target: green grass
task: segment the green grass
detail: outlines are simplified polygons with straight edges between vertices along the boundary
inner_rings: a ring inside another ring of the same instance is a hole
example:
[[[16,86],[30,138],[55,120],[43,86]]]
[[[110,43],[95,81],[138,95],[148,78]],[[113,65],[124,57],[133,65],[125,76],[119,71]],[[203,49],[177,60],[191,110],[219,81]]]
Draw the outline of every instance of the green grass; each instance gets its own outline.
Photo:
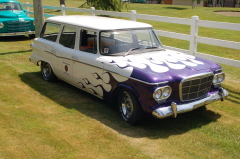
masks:
[[[49,83],[42,80],[38,67],[28,61],[31,51],[30,44],[32,40],[24,36],[17,37],[0,37],[0,105],[1,109],[0,114],[0,158],[86,158],[99,159],[113,158],[124,159],[129,158],[133,159],[164,158],[187,158],[191,159],[200,158],[216,158],[223,159],[230,158],[237,159],[240,155],[240,124],[239,106],[240,102],[240,77],[239,68],[222,65],[226,75],[226,79],[223,85],[230,93],[229,97],[223,102],[218,101],[207,106],[207,110],[199,110],[179,115],[176,119],[168,118],[161,120],[150,118],[140,126],[134,127],[127,124],[123,121],[115,108],[110,104],[106,103],[99,99],[61,81],[54,83]],[[135,9],[139,13],[155,14],[161,10],[153,9],[157,6],[161,8],[173,6],[161,5],[149,5],[131,4],[130,9]],[[183,13],[188,11],[196,13],[209,8],[201,9],[197,8],[192,11],[190,8],[186,10],[176,9],[178,10],[170,9],[164,14],[168,16],[172,15],[173,10],[178,17],[191,16],[191,14]],[[163,42],[168,41],[182,48],[188,49],[188,43],[184,41],[176,42],[171,39],[162,39]],[[66,2],[68,6],[78,6],[79,1],[69,0]],[[58,0],[48,1],[44,0],[44,5],[58,5]],[[200,46],[201,52],[208,51],[211,47]],[[223,54],[223,48],[214,48],[219,54]],[[180,32],[184,32],[185,28],[180,26],[176,28]],[[222,21],[228,20],[234,22],[231,18],[225,19],[223,15],[219,17],[223,17]],[[165,28],[173,29],[175,28],[171,25]],[[218,36],[225,36],[220,32]],[[207,32],[202,34],[209,36]],[[234,38],[238,41],[237,37],[229,37]],[[203,16],[199,19],[207,18]],[[222,19],[214,19],[220,21]]]

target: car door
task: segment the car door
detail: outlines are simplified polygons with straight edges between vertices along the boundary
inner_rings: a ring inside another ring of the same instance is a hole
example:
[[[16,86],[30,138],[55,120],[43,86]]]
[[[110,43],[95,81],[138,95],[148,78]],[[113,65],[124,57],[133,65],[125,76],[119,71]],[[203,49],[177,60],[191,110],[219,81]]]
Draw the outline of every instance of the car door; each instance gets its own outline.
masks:
[[[74,85],[92,94],[101,98],[102,98],[104,93],[103,86],[102,74],[103,72],[103,64],[99,58],[98,54],[97,53],[97,33],[93,31],[89,30],[85,30],[83,28],[80,32],[79,49],[76,49],[73,53],[72,60],[73,58],[73,68],[72,72]]]
[[[62,30],[59,37],[58,42],[53,45],[53,47],[52,51],[54,56],[52,58],[52,63],[54,70],[54,72],[58,78],[59,78],[70,83],[71,83],[72,77],[72,55],[74,51],[76,36],[76,27],[72,26],[64,25],[62,26]]]
[[[49,23],[45,23],[43,28],[39,39],[34,41],[34,44],[37,46],[34,48],[39,48],[39,50],[43,50],[44,51],[40,54],[39,55],[43,60],[43,61],[47,62],[51,64],[53,51],[53,46],[56,42],[57,38],[61,28],[61,24],[51,23],[47,22]]]

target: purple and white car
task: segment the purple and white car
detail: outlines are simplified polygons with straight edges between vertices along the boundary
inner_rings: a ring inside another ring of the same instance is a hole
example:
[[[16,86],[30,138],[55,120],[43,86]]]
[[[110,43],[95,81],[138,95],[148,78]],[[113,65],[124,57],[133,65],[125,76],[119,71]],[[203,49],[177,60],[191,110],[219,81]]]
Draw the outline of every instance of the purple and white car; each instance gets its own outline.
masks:
[[[164,49],[153,29],[151,25],[139,22],[94,16],[55,16],[47,19],[43,27],[40,37],[35,39],[31,46],[33,49],[30,59],[34,64],[41,66],[41,71],[43,79],[47,81],[54,81],[61,79],[106,101],[117,101],[121,116],[128,124],[135,124],[143,119],[145,114],[151,114],[158,118],[163,118],[171,116],[176,117],[178,113],[186,112],[206,105],[218,100],[223,100],[229,93],[220,86],[224,80],[225,76],[222,70],[221,66],[211,61],[179,52]]]

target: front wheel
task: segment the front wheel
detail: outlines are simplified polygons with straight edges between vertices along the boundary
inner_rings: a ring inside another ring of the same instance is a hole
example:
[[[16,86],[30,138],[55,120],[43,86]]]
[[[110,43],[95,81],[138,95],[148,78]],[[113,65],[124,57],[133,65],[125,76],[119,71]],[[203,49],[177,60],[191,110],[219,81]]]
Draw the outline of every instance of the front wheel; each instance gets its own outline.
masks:
[[[118,105],[120,113],[123,119],[123,120],[132,125],[138,124],[138,123],[142,121],[143,117],[143,111],[137,99],[134,94],[130,91],[126,89],[123,89],[120,93],[118,99]]]
[[[41,62],[41,71],[43,79],[49,82],[53,82],[57,80],[57,78],[54,73],[52,69],[50,64],[46,62]]]

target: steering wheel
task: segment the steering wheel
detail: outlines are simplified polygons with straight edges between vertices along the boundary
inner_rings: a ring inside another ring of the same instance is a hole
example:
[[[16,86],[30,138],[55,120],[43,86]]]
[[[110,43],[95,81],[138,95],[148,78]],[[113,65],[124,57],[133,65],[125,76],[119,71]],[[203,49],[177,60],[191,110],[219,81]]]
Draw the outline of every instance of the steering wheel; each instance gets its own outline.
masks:
[[[149,41],[145,40],[140,40],[142,41],[138,41],[139,46],[140,45],[143,45],[144,46],[143,42],[147,42],[149,44],[146,46],[150,46],[150,45]]]

